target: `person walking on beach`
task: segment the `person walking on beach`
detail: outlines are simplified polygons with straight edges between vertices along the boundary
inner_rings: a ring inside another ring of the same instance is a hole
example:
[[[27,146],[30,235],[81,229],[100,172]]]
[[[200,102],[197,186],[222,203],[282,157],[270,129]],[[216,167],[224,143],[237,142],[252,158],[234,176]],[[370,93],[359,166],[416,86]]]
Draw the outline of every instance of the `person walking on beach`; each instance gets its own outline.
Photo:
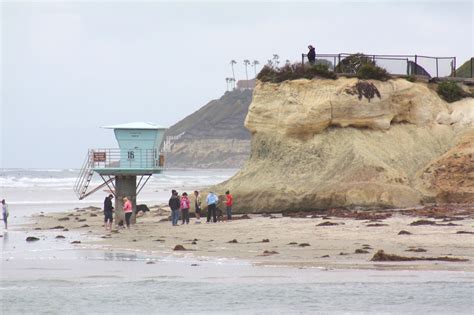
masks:
[[[201,212],[201,206],[202,202],[200,193],[198,192],[200,191],[194,191],[195,199],[195,208],[196,222],[194,223],[198,224],[202,222],[200,220]]]
[[[214,224],[215,223],[217,222],[216,211],[216,210],[218,199],[217,195],[212,192],[209,192],[206,201],[208,205],[207,219],[207,223],[209,223],[212,215],[213,219]]]
[[[112,198],[115,197],[111,194],[105,198],[104,203],[104,222],[106,231],[112,229],[113,217],[113,212],[114,208],[112,205]]]
[[[189,224],[189,214],[190,202],[188,198],[188,196],[186,192],[185,191],[182,195],[180,202],[180,206],[182,217],[182,225],[187,224]]]
[[[233,198],[229,191],[226,191],[226,203],[225,201],[226,206],[227,218],[228,221],[232,221],[232,212]]]
[[[2,211],[2,215],[5,227],[5,230],[9,229],[8,228],[8,218],[9,214],[8,205],[6,203],[5,199],[2,199],[1,203]]]
[[[127,230],[128,229],[130,228],[130,220],[133,212],[132,205],[131,201],[126,197],[124,197],[123,200],[124,204],[123,206],[123,210],[125,214],[125,218]]]
[[[308,50],[307,57],[309,62],[312,66],[315,62],[316,58],[315,48],[311,45],[308,46],[309,52]]]
[[[172,194],[170,199],[169,202],[169,206],[171,210],[172,221],[172,225],[175,226],[179,225],[178,224],[179,217],[180,201],[178,194],[179,193],[175,190],[172,190]]]

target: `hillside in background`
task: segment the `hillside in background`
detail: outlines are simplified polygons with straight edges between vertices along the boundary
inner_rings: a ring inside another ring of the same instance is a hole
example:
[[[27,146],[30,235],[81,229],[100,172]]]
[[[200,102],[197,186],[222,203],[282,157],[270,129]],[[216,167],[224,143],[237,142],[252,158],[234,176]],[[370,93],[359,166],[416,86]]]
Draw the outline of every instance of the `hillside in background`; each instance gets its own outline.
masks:
[[[472,62],[474,67],[474,57],[470,57],[472,58],[468,60],[464,63],[457,69],[456,70],[456,77],[460,77],[469,78],[471,77],[471,64]]]
[[[167,130],[165,137],[180,137],[172,141],[171,152],[166,153],[166,166],[172,167],[215,168],[239,168],[248,157],[250,150],[250,132],[243,126],[252,98],[252,90],[235,90],[226,93],[219,99],[211,101],[197,111],[178,122]]]

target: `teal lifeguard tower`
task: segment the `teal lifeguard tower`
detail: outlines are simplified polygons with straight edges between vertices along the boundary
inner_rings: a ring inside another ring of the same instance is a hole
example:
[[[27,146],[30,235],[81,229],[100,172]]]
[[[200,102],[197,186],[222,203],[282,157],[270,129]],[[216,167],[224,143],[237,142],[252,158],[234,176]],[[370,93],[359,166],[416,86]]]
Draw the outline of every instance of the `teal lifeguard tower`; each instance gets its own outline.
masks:
[[[135,215],[136,205],[136,197],[153,174],[162,173],[164,166],[164,157],[159,150],[161,146],[166,128],[151,123],[137,122],[118,125],[106,126],[102,128],[113,129],[119,148],[111,149],[89,149],[85,161],[75,184],[74,189],[79,199],[83,199],[104,187],[107,186],[111,192],[115,197],[116,219],[120,219],[123,215],[122,209],[123,203],[123,197],[131,199]],[[95,172],[102,178],[103,183],[98,186],[91,188],[89,186]],[[134,220],[134,214],[131,219]]]

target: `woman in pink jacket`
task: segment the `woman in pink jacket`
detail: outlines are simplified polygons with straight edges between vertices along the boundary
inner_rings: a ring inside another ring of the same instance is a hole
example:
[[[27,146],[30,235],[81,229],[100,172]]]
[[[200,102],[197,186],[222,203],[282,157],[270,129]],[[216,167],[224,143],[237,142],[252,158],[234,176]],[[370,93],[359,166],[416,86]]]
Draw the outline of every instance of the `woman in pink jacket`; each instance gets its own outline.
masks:
[[[124,197],[123,200],[124,204],[123,206],[123,210],[125,214],[125,219],[127,228],[130,228],[130,219],[132,215],[133,212],[132,205],[131,201],[126,197]]]
[[[182,217],[182,224],[189,224],[189,217],[190,201],[186,192],[183,192],[181,199],[181,203],[180,205]]]

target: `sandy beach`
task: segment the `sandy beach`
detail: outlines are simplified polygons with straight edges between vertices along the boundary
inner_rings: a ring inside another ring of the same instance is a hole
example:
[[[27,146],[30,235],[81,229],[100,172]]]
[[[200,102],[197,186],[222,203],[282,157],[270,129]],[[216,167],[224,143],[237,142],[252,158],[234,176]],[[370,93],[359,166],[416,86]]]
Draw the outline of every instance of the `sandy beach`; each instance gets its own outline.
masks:
[[[167,220],[168,216],[165,207],[155,207],[143,217],[139,217],[130,230],[115,230],[107,233],[103,226],[102,209],[91,207],[62,213],[40,214],[32,217],[32,222],[21,228],[40,240],[52,232],[58,237],[64,237],[65,242],[76,242],[78,248],[97,248],[115,251],[138,251],[153,255],[173,255],[185,257],[217,257],[243,259],[255,264],[301,267],[319,267],[341,269],[433,270],[474,271],[474,211],[472,206],[453,206],[410,210],[352,211],[333,210],[311,213],[276,214],[250,215],[247,220],[237,215],[232,222],[205,223],[195,224],[194,218],[189,225],[173,227]],[[379,249],[389,254],[413,258],[428,258],[434,260],[394,261],[370,261]],[[439,257],[459,259],[467,261],[439,261]],[[177,245],[182,245],[185,250],[173,250]]]

